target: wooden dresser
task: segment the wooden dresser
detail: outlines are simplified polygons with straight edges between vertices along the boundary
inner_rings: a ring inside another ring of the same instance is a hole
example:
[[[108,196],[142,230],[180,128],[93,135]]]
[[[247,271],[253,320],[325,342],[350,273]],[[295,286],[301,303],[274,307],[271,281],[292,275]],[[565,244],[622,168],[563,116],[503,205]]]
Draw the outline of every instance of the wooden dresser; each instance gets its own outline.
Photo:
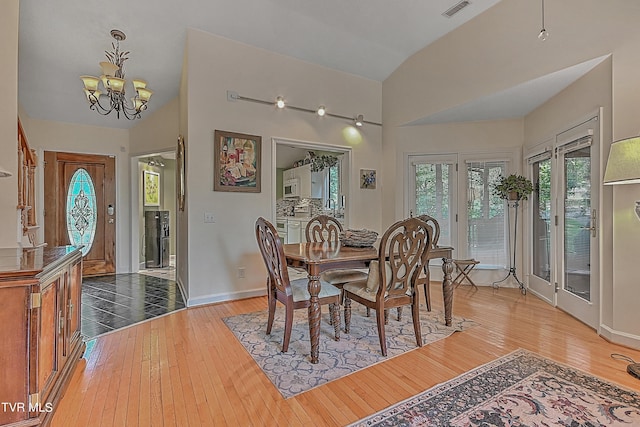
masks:
[[[35,426],[48,424],[76,365],[85,349],[80,330],[82,267],[81,249],[71,246],[58,247],[42,247],[23,249],[0,249],[0,426]]]

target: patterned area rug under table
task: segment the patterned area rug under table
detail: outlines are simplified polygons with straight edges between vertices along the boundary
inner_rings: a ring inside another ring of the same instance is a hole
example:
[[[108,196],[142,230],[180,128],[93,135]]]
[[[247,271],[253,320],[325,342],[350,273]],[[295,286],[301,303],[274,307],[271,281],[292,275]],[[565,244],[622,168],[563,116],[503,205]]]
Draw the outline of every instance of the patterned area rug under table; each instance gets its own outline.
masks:
[[[528,351],[521,349],[459,376],[359,421],[350,426],[570,426],[580,427],[611,426],[640,426],[640,396],[637,392],[628,390],[580,371],[544,358]]]
[[[365,308],[357,304],[353,304],[350,334],[345,333],[342,325],[339,342],[333,340],[334,328],[329,323],[328,309],[323,307],[320,337],[319,364],[310,363],[310,344],[306,310],[295,310],[290,343],[288,353],[281,353],[284,330],[284,308],[277,308],[271,335],[266,335],[267,311],[244,314],[223,319],[225,323],[284,397],[288,398],[305,391],[403,353],[417,348],[409,307],[404,309],[401,321],[397,321],[396,309],[390,310],[389,321],[386,329],[388,357],[382,356],[377,332],[377,327],[374,310],[371,317],[366,317]],[[443,312],[427,312],[425,307],[421,307],[420,314],[423,346],[447,337],[455,332],[466,330],[475,325],[473,321],[454,316],[451,327],[445,326]]]

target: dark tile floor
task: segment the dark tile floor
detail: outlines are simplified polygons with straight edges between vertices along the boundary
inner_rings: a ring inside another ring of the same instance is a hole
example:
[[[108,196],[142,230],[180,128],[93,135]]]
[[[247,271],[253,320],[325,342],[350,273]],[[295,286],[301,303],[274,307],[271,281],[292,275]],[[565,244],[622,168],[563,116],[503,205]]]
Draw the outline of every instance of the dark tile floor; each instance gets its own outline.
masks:
[[[85,340],[89,340],[101,334],[180,309],[185,307],[184,299],[176,282],[168,279],[141,274],[121,274],[83,278],[82,291],[82,297],[81,330]]]

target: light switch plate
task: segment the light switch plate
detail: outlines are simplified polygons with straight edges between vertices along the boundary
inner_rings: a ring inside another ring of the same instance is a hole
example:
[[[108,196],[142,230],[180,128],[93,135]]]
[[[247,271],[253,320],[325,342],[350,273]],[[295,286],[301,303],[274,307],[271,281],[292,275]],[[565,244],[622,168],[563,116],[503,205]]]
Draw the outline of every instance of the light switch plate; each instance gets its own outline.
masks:
[[[215,223],[215,217],[213,213],[204,213],[204,223]]]

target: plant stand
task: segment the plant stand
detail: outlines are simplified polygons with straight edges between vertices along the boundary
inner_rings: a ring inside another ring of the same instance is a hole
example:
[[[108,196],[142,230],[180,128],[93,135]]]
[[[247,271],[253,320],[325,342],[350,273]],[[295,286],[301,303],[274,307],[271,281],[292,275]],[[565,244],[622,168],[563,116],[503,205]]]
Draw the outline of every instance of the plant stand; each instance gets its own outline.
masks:
[[[510,226],[511,222],[510,213],[510,208],[512,203],[515,211],[514,216],[513,241],[513,248],[511,245],[511,239],[509,239],[509,250],[512,254],[512,258],[510,260],[510,267],[506,276],[500,280],[492,283],[492,287],[497,288],[499,284],[507,280],[511,275],[518,284],[522,294],[526,296],[526,288],[523,282],[518,278],[516,270],[516,259],[517,237],[518,215],[519,200],[507,200],[507,217],[509,225],[509,231],[511,230]]]

